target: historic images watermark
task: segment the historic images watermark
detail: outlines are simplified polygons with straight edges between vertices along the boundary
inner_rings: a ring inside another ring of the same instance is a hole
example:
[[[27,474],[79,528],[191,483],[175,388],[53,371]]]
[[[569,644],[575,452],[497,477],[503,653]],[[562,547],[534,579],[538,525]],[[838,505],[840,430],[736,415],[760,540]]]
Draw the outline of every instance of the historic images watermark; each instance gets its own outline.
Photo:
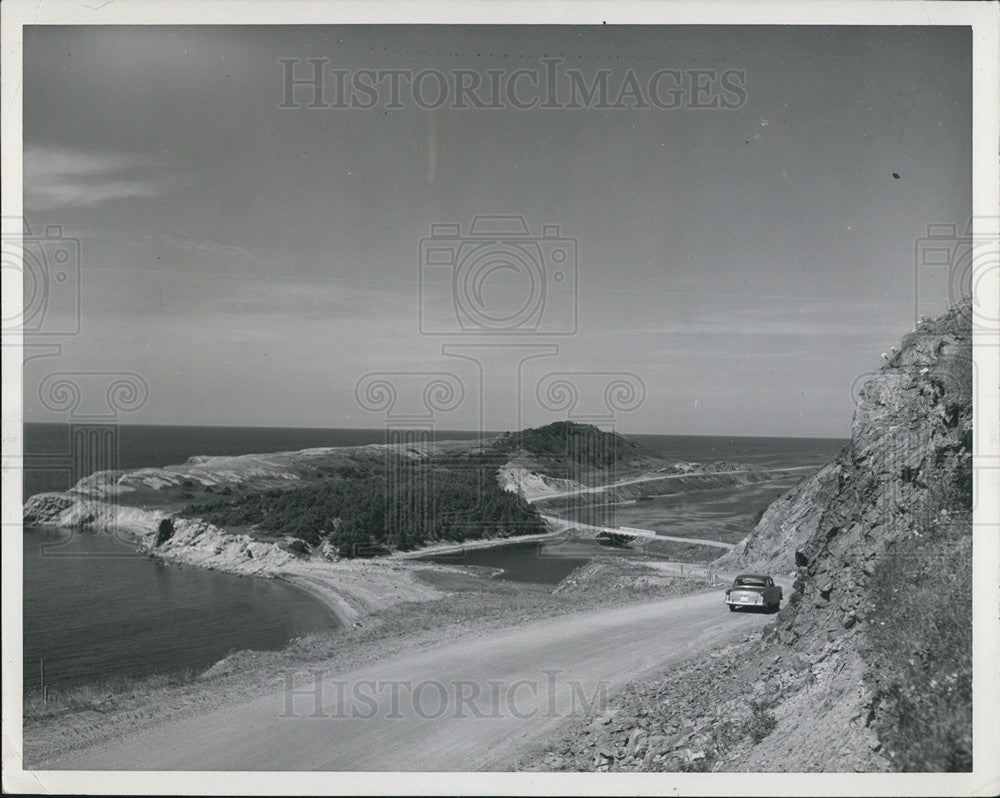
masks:
[[[606,68],[587,70],[565,66],[562,58],[542,58],[534,65],[513,69],[420,69],[366,68],[348,69],[332,67],[329,57],[301,58],[279,58],[282,81],[280,109],[307,109],[401,110],[405,108],[471,110],[733,110],[743,107],[748,100],[747,75],[743,69],[685,68],[663,67],[646,73],[631,68],[617,69]]]
[[[419,717],[424,720],[473,718],[504,720],[586,718],[604,711],[608,705],[609,680],[602,680],[592,683],[569,678],[559,669],[541,669],[537,676],[512,679],[461,680],[413,679],[337,679],[324,670],[286,671],[281,719],[313,718],[333,720]]]

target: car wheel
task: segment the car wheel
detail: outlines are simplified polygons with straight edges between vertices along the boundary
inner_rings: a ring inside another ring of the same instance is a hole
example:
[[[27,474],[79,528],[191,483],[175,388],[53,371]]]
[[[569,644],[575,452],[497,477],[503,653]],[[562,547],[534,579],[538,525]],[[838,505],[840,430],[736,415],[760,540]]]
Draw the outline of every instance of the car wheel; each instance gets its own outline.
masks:
[[[729,608],[730,612],[735,612],[739,609],[737,607],[733,605],[729,605]]]

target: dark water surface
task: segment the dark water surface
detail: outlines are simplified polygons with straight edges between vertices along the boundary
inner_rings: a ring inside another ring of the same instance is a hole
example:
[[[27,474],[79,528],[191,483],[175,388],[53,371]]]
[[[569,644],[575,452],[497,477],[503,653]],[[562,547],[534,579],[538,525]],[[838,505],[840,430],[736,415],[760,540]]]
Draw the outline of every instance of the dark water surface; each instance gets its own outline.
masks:
[[[26,690],[40,687],[42,659],[46,684],[65,686],[117,675],[143,675],[177,669],[207,667],[233,651],[242,649],[273,650],[308,632],[336,627],[325,607],[307,595],[282,583],[189,567],[166,565],[140,554],[108,535],[28,528],[23,536],[24,578],[24,682]]]
[[[763,467],[821,466],[830,461],[850,442],[846,439],[716,436],[638,435],[629,435],[628,438],[658,453],[665,458],[673,461],[698,462],[735,461]]]
[[[562,556],[555,548],[539,543],[531,542],[468,550],[447,554],[432,555],[422,559],[440,564],[485,566],[504,569],[497,578],[508,581],[555,585],[576,568],[588,562],[589,558],[584,557]]]

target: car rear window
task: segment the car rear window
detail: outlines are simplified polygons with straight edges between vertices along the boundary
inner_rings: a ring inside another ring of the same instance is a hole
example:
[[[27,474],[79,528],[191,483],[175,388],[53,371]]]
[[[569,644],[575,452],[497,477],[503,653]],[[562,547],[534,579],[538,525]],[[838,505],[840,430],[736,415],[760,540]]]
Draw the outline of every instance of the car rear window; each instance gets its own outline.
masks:
[[[759,586],[761,587],[766,586],[766,580],[755,578],[737,578],[735,584],[738,586]]]

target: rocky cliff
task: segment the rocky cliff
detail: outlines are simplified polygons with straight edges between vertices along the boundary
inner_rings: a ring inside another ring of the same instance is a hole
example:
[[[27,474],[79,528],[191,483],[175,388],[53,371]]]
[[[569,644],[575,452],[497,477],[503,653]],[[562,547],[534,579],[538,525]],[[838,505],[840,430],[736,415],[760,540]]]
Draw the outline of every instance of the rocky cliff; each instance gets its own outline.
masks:
[[[720,567],[794,574],[794,586],[776,620],[727,649],[626,693],[612,720],[582,729],[537,763],[540,769],[834,771],[864,770],[958,771],[971,769],[971,704],[972,413],[971,306],[965,301],[937,319],[921,322],[885,355],[885,363],[864,382],[853,419],[851,443],[836,461],[771,504],[750,536],[717,563]]]
[[[886,357],[886,363],[865,382],[860,393],[852,426],[852,443],[838,459],[768,506],[750,536],[714,564],[721,568],[770,570],[786,574],[809,563],[808,549],[822,548],[828,533],[835,548],[860,542],[854,539],[862,526],[869,530],[867,536],[890,544],[902,527],[928,522],[941,498],[939,487],[969,475],[971,466],[972,381],[971,338],[968,303],[960,304],[939,319],[921,322]],[[841,526],[832,522],[839,514]]]
[[[839,461],[828,465],[773,502],[764,512],[751,534],[738,543],[735,549],[712,563],[721,570],[760,570],[782,575],[790,573],[794,568],[794,552],[817,531],[822,520],[824,511],[837,492],[843,470]]]
[[[965,770],[971,767],[971,610],[973,383],[971,305],[967,300],[937,319],[921,322],[886,356],[887,362],[863,386],[852,424],[852,443],[831,470],[821,472],[786,510],[810,521],[793,533],[796,580],[788,603],[766,635],[782,648],[829,656],[841,668],[862,674],[855,702],[864,709],[865,727],[875,732],[891,767],[903,770]],[[760,542],[749,544],[745,551],[760,550]],[[814,720],[822,721],[822,712],[813,710]]]

